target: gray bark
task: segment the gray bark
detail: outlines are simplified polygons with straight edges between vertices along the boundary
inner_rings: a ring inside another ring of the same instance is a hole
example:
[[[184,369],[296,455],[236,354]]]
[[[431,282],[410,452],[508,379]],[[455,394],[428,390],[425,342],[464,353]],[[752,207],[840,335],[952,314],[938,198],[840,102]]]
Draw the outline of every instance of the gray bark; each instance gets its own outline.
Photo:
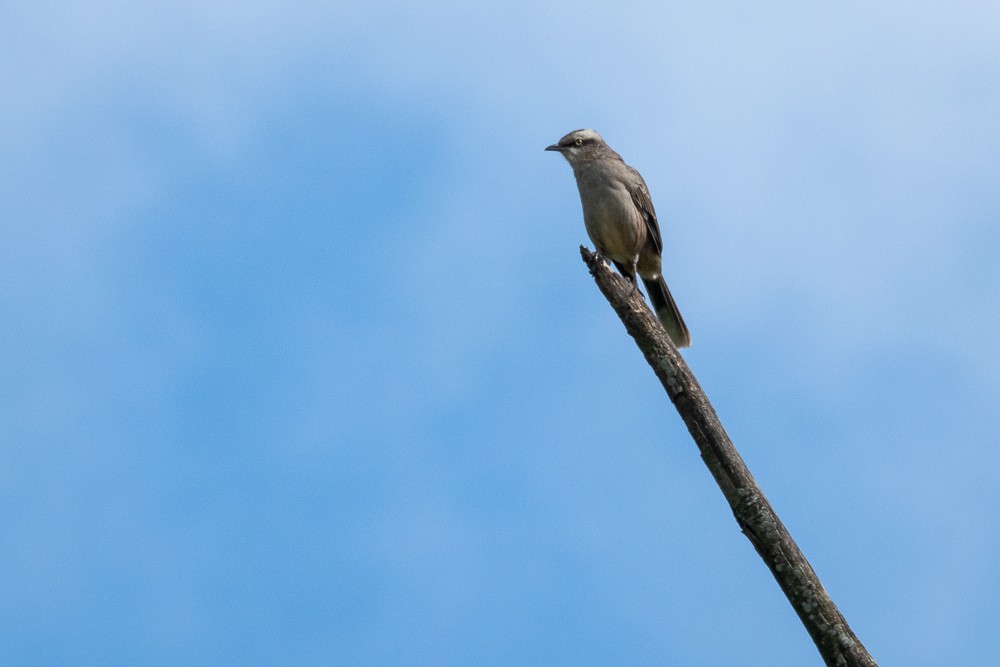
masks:
[[[757,484],[722,426],[714,409],[685,362],[637,290],[585,247],[581,247],[581,254],[597,284],[616,312],[657,376],[697,444],[702,457],[729,504],[739,526],[768,567],[809,633],[827,665],[843,667],[877,667],[877,664],[851,629]]]

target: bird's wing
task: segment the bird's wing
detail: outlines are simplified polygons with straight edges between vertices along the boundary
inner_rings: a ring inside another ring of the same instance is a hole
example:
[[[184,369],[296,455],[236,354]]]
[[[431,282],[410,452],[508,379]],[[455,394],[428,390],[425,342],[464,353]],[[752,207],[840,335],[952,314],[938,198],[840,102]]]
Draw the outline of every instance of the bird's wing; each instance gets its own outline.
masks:
[[[628,188],[634,203],[641,213],[645,222],[648,233],[648,238],[655,246],[657,255],[662,254],[662,241],[656,215],[647,186],[639,173],[633,167],[627,167],[634,177],[633,185]]]

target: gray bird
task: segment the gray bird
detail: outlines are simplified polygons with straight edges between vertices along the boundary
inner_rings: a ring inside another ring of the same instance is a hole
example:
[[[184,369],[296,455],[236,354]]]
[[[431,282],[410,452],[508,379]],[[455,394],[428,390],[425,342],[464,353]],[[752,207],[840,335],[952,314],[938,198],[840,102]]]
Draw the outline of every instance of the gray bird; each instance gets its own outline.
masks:
[[[590,129],[572,131],[544,150],[560,152],[572,167],[580,193],[586,229],[600,256],[610,258],[621,274],[631,281],[636,290],[636,273],[641,277],[654,310],[673,341],[678,347],[690,346],[690,335],[661,273],[662,240],[656,216],[647,186],[638,171],[626,164],[618,153],[609,147],[598,133]]]

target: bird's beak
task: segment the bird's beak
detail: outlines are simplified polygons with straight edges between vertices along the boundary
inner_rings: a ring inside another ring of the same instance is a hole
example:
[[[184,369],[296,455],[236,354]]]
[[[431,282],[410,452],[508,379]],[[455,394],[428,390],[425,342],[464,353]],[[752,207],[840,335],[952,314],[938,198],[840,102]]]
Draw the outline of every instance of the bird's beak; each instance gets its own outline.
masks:
[[[566,149],[565,148],[557,144],[555,144],[547,147],[543,150],[550,151],[562,152]]]

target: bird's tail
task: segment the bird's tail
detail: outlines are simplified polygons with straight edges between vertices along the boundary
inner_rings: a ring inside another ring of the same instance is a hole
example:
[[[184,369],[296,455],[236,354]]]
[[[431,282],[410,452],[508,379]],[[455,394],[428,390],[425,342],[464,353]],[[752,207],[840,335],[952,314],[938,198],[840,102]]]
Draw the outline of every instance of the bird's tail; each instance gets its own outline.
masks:
[[[656,314],[675,345],[679,348],[690,346],[691,340],[689,332],[669,290],[662,276],[649,280],[642,278],[650,301]]]

